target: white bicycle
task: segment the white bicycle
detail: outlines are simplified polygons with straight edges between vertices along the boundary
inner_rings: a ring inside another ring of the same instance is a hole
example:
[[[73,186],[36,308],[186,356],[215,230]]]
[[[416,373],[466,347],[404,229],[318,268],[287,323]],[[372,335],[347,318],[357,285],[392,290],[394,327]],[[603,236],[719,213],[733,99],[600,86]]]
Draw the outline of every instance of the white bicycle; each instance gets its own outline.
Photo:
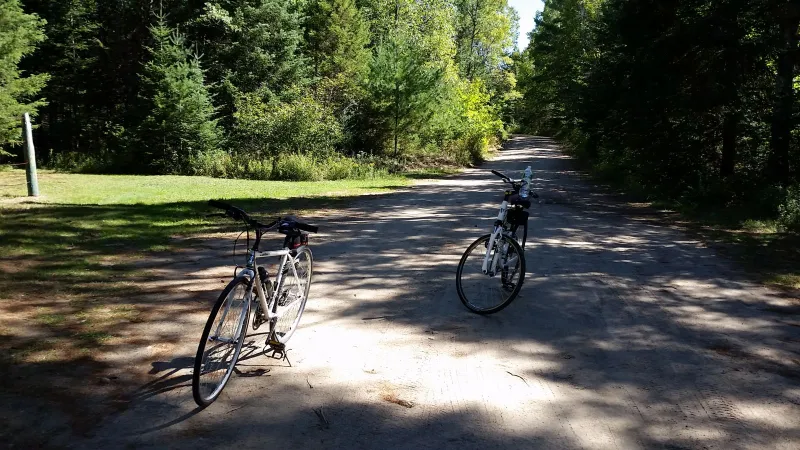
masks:
[[[317,232],[318,227],[302,223],[291,217],[281,218],[269,224],[262,224],[250,218],[242,209],[217,201],[210,201],[209,205],[226,211],[217,215],[231,218],[244,223],[248,230],[255,229],[255,239],[252,247],[248,249],[246,266],[238,271],[220,295],[211,312],[205,327],[197,350],[192,381],[193,395],[197,404],[204,408],[216,400],[229,380],[237,362],[250,324],[248,320],[252,304],[256,305],[252,323],[253,330],[268,322],[269,330],[266,345],[276,352],[285,354],[285,345],[296,330],[305,307],[311,282],[313,259],[311,251],[308,246],[308,235],[302,231]],[[260,252],[259,246],[264,233],[275,229],[286,236],[283,250]],[[257,264],[259,257],[280,257],[275,282],[271,281],[265,267]]]
[[[508,306],[518,295],[522,287],[525,274],[525,264],[524,249],[527,238],[528,209],[532,201],[519,195],[523,185],[522,181],[515,181],[500,172],[492,170],[494,174],[510,185],[511,189],[505,191],[505,195],[492,232],[479,238],[469,246],[463,255],[457,268],[456,281],[458,295],[463,304],[472,311],[479,314],[489,314],[497,312]],[[522,240],[520,244],[517,233],[522,226]],[[538,199],[538,194],[530,193],[530,197]]]

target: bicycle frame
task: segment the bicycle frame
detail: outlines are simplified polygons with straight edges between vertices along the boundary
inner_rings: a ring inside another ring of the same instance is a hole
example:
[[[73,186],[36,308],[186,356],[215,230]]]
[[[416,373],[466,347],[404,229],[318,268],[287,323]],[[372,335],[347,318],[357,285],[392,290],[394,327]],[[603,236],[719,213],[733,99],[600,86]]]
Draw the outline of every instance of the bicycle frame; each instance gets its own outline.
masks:
[[[495,252],[493,259],[491,256],[491,252],[494,247],[497,240],[501,235],[504,230],[503,225],[506,220],[508,212],[508,201],[504,200],[501,204],[500,210],[497,219],[496,218],[494,229],[491,235],[482,266],[482,271],[485,275],[494,276],[494,268],[497,267],[498,260],[500,256],[500,252]],[[489,266],[490,262],[491,258],[491,267]]]
[[[275,319],[280,317],[289,309],[288,306],[303,299],[299,298],[288,305],[279,313],[275,313],[268,307],[278,301],[277,296],[282,290],[284,279],[283,273],[287,262],[290,262],[289,266],[292,271],[292,275],[299,280],[296,269],[296,258],[288,248],[281,249],[283,250],[261,252],[261,251],[251,251],[249,255],[249,261],[247,271],[252,274],[251,278],[255,287],[256,294],[262,310],[266,315],[269,320]],[[262,281],[258,274],[256,260],[260,257],[275,257],[280,255],[281,259],[278,270],[276,285],[271,298],[267,299],[266,294],[262,286]],[[297,248],[300,251],[305,246]]]
[[[296,299],[291,303],[287,305],[279,312],[273,312],[269,305],[275,305],[282,290],[284,279],[283,272],[288,262],[295,279],[299,279],[295,266],[296,258],[288,248],[280,250],[263,252],[251,249],[248,252],[248,263],[246,268],[242,270],[239,274],[247,277],[255,287],[256,298],[268,320],[278,319],[290,310],[289,306],[299,301],[303,301],[302,297]],[[276,286],[272,295],[269,299],[262,286],[262,282],[257,270],[257,259],[261,257],[276,257],[281,256],[278,272]],[[221,327],[230,310],[231,304],[227,303],[221,320],[214,335],[214,339],[221,342],[230,341],[229,339],[222,340],[219,336]],[[248,309],[243,307],[234,336],[239,336],[245,325],[245,316]],[[296,250],[300,250],[307,246],[301,246]],[[257,237],[257,242],[261,240]],[[253,301],[250,297],[248,301]],[[252,293],[251,289],[248,294]]]

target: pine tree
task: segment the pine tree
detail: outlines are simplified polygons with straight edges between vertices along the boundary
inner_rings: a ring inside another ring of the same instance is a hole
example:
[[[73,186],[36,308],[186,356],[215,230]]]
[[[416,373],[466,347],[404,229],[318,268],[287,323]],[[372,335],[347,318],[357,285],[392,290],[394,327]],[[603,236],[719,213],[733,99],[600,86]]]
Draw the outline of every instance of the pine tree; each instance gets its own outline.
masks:
[[[204,82],[204,76],[199,59],[187,49],[183,36],[169,28],[162,17],[151,30],[155,43],[150,49],[152,58],[145,68],[143,83],[145,87],[145,98],[152,99],[150,112],[139,129],[139,142],[150,169],[158,173],[191,173],[193,159],[199,155],[215,149],[220,140],[220,133],[214,116],[215,110]]]
[[[394,156],[399,156],[400,142],[414,131],[418,131],[435,111],[437,88],[442,76],[442,72],[427,65],[425,57],[419,49],[401,35],[397,34],[377,46],[371,66],[369,88],[376,110],[384,120],[383,126],[390,130]]]
[[[0,0],[0,145],[19,143],[21,135],[21,117],[24,112],[35,114],[38,108],[45,103],[41,100],[34,100],[35,96],[44,87],[49,75],[40,74],[24,77],[19,65],[22,58],[34,51],[36,45],[45,38],[43,33],[44,21],[34,14],[26,14],[20,6],[18,0]],[[7,154],[0,146],[0,155]]]
[[[359,82],[366,74],[369,62],[370,54],[367,48],[370,38],[367,23],[357,6],[354,0],[319,0],[311,5],[310,17],[307,24],[306,42],[316,76],[332,78],[341,75],[355,78]]]
[[[60,152],[79,151],[90,152],[103,150],[106,146],[102,144],[106,133],[105,125],[110,119],[103,106],[110,98],[98,88],[102,85],[102,69],[98,63],[104,51],[98,38],[99,24],[97,20],[95,0],[67,0],[58,2],[28,1],[26,5],[47,21],[44,31],[48,39],[39,46],[34,55],[23,62],[25,68],[33,72],[50,72],[51,77],[41,94],[48,99],[48,105],[41,109],[41,126],[36,135],[38,146]]]

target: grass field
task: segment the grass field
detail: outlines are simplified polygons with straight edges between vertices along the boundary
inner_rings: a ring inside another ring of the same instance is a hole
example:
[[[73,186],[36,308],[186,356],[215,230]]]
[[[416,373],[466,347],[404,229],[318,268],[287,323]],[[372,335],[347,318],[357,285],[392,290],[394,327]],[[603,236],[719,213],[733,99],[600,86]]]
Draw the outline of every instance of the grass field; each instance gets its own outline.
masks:
[[[688,227],[699,233],[705,241],[714,244],[719,251],[738,263],[761,282],[779,288],[794,291],[800,289],[800,237],[798,233],[782,230],[774,219],[753,219],[747,210],[719,209],[696,210],[679,210],[684,218],[688,220]]]
[[[121,369],[108,364],[108,356],[124,346],[145,347],[150,344],[136,329],[137,325],[159,320],[171,312],[147,283],[154,278],[137,264],[152,258],[168,258],[187,244],[185,239],[201,234],[236,230],[238,226],[226,218],[207,218],[209,199],[226,199],[259,217],[270,218],[289,212],[312,218],[317,209],[341,206],[357,195],[385,192],[412,184],[412,177],[402,177],[316,182],[287,182],[236,180],[172,176],[110,176],[67,174],[40,171],[40,198],[27,198],[24,170],[0,170],[0,367],[6,381],[0,389],[0,417],[7,423],[0,437],[7,442],[29,442],[34,437],[25,434],[30,422],[38,418],[35,405],[63,412],[65,427],[78,431],[117,406],[107,402],[122,390],[122,382],[98,385],[95,381]],[[181,305],[186,313],[207,305]]]

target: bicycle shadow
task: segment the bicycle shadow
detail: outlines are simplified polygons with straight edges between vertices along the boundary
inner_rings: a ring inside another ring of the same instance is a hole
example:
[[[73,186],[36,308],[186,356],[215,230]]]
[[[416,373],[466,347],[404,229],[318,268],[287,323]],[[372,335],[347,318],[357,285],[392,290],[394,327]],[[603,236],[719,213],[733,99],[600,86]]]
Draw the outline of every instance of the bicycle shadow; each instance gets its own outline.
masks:
[[[152,397],[172,391],[176,389],[191,386],[192,373],[184,374],[178,374],[184,370],[190,370],[194,364],[194,357],[182,356],[174,358],[170,361],[156,361],[151,363],[151,368],[148,372],[149,375],[155,375],[165,372],[157,378],[146,383],[130,394],[128,398],[130,402],[137,402],[146,400]]]

